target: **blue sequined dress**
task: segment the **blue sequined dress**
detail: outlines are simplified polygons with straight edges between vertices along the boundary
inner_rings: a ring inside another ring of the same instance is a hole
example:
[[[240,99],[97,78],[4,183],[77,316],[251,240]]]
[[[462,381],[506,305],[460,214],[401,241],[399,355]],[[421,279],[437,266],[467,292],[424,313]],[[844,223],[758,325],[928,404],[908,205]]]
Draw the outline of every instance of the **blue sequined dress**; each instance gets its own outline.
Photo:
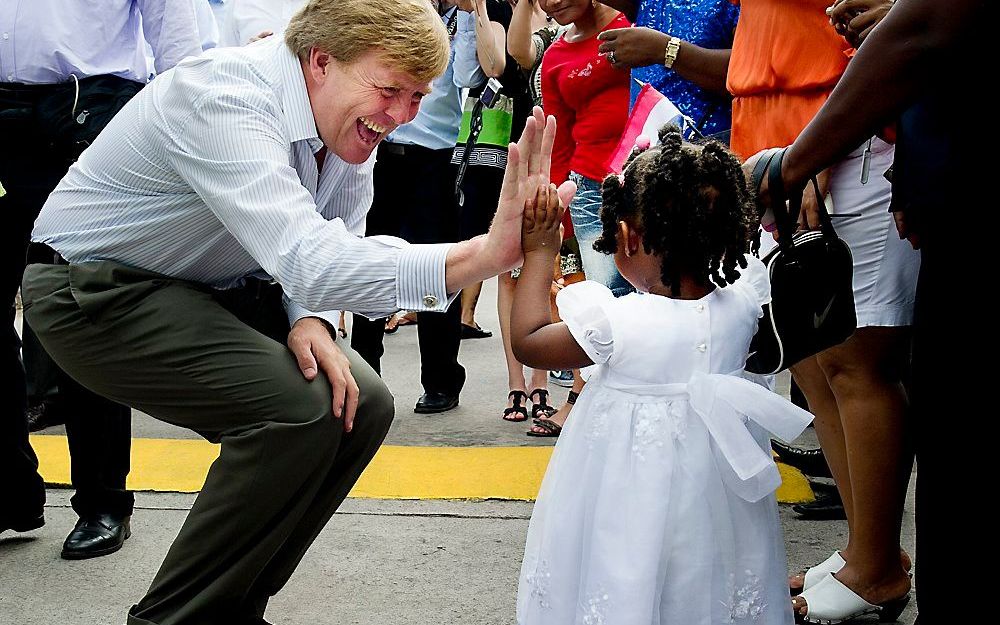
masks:
[[[729,0],[640,0],[635,26],[643,26],[666,33],[704,48],[713,49],[727,49],[732,47],[733,37],[740,9]],[[725,131],[731,127],[731,107],[729,99],[706,91],[660,64],[632,69],[632,76],[638,80],[651,85],[670,99],[681,111],[700,125],[699,130],[706,135]],[[638,94],[639,86],[633,80],[632,89],[632,104]]]

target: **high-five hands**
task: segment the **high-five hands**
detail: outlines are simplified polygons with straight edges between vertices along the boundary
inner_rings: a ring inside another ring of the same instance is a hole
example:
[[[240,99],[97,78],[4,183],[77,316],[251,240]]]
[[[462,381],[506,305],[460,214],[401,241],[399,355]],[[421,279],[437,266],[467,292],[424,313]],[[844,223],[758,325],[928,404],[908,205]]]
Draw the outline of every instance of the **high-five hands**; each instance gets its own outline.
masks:
[[[508,271],[520,265],[523,259],[521,245],[522,223],[527,200],[536,193],[540,186],[548,186],[550,179],[550,162],[556,131],[556,121],[553,116],[545,117],[540,107],[535,107],[518,143],[509,145],[508,157],[497,212],[487,236],[486,252],[494,258],[499,272]],[[559,200],[566,206],[570,203],[576,190],[575,184],[568,181],[560,185],[557,192]]]
[[[525,203],[522,230],[522,247],[525,257],[535,253],[542,253],[548,256],[558,255],[561,244],[560,224],[564,207],[561,203],[556,185],[551,184],[545,185],[540,185],[533,197],[529,197]]]

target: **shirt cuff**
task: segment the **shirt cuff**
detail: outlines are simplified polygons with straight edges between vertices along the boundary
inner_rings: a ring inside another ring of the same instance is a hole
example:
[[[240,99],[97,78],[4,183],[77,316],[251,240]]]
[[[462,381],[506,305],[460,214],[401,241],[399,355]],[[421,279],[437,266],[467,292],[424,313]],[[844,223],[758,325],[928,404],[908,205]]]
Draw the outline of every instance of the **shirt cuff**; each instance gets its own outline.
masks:
[[[424,312],[445,312],[460,291],[450,295],[446,293],[445,271],[447,255],[453,244],[409,245],[401,249],[397,269],[396,292],[397,304],[400,309]]]
[[[333,328],[337,328],[339,324],[340,310],[318,312],[318,313],[310,311],[304,307],[284,297],[284,303],[289,322],[290,327],[294,325],[298,320],[308,317],[315,317],[324,320]]]

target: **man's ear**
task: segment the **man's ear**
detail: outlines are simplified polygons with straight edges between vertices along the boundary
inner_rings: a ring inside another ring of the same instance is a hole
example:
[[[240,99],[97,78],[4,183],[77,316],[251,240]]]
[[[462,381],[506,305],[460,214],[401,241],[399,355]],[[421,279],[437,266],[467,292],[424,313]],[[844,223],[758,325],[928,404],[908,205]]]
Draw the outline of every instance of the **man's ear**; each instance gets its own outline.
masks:
[[[312,47],[309,53],[309,70],[315,81],[322,81],[328,73],[330,69],[330,65],[333,61],[333,57],[328,53],[316,47]]]

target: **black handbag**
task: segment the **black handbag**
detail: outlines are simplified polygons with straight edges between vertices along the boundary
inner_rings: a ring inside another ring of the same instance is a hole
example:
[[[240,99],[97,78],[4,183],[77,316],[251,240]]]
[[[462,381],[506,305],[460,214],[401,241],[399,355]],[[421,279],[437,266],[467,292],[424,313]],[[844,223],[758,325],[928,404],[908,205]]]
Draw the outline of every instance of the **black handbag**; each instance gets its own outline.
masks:
[[[771,282],[771,302],[763,306],[763,313],[758,330],[752,340],[745,370],[759,374],[775,374],[850,337],[857,325],[853,289],[853,260],[849,246],[837,236],[815,179],[811,181],[817,197],[821,226],[820,230],[795,232],[802,196],[786,197],[781,176],[781,163],[785,149],[776,149],[760,158],[752,173],[752,186],[758,191],[766,173],[772,207],[779,235],[778,244],[763,260]]]

